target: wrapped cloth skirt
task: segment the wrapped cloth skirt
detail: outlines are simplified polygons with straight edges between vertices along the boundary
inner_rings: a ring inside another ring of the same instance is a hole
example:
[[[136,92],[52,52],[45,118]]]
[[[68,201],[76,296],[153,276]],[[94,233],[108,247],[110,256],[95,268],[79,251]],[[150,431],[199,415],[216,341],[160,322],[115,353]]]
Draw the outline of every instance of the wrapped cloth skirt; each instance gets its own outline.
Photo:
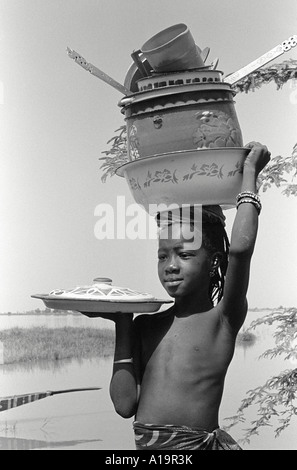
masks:
[[[136,450],[223,450],[243,450],[227,432],[219,428],[210,433],[198,428],[190,428],[186,426],[166,425],[143,424],[136,421],[133,424],[136,448]]]

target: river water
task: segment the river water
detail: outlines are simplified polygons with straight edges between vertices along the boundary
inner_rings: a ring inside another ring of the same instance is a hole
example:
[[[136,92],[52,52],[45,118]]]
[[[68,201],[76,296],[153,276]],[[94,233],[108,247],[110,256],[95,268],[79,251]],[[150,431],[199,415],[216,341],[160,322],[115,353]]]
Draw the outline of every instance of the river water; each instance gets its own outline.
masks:
[[[134,450],[132,419],[124,420],[115,413],[109,395],[109,384],[112,368],[112,357],[78,360],[67,360],[52,362],[41,361],[35,364],[0,365],[0,397],[52,390],[94,387],[100,387],[100,390],[78,392],[56,395],[0,413],[0,450]],[[293,368],[291,363],[280,358],[274,359],[258,359],[259,355],[273,345],[272,331],[270,326],[261,326],[255,332],[257,337],[254,345],[238,345],[226,379],[224,396],[221,408],[221,427],[228,423],[224,419],[235,414],[247,391],[263,383],[270,377],[283,370]],[[92,326],[96,328],[114,328],[113,323],[102,319],[90,319],[81,315],[56,316],[52,315],[29,316],[19,315],[0,316],[0,329],[18,327],[47,326],[52,328],[67,326]],[[297,450],[297,417],[277,439],[274,435],[273,427],[262,430],[258,436],[252,438],[250,444],[244,444],[244,450]],[[236,426],[229,432],[237,440],[243,437],[243,430]],[[261,314],[250,312],[245,327]],[[256,419],[256,410],[250,409],[248,419]],[[247,427],[248,422],[241,427]]]

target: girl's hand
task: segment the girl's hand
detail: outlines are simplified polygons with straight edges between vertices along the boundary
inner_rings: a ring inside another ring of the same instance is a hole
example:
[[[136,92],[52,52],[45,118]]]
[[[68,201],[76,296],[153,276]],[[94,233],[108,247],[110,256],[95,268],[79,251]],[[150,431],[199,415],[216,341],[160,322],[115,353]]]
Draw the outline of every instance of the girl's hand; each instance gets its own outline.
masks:
[[[245,160],[244,165],[244,172],[247,170],[254,170],[257,177],[266,165],[267,165],[270,160],[271,154],[266,146],[261,144],[257,142],[251,142],[244,147],[251,149]]]

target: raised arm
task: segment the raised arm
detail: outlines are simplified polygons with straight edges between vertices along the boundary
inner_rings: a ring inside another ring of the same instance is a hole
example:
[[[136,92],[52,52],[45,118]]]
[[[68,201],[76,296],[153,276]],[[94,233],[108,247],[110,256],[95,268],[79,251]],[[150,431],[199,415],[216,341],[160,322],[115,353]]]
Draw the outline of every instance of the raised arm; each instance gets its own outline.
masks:
[[[252,142],[246,146],[251,149],[245,161],[243,172],[243,178],[241,192],[241,202],[237,208],[237,212],[232,229],[230,244],[229,261],[224,290],[224,295],[220,305],[221,313],[223,317],[235,331],[239,330],[245,318],[247,310],[247,303],[246,296],[249,282],[250,266],[256,240],[258,228],[258,217],[260,208],[253,194],[256,194],[256,184],[257,178],[260,172],[270,160],[270,153],[266,147],[256,142]]]

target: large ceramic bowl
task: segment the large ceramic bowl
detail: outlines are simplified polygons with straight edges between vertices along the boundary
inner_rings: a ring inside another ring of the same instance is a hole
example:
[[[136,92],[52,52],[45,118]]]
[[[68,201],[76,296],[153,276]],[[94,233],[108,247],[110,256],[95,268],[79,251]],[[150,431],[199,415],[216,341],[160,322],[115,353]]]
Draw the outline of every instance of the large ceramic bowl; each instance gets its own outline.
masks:
[[[241,147],[233,148],[219,148],[182,151],[160,154],[130,162],[120,167],[117,171],[118,176],[125,177],[135,201],[142,206],[151,215],[155,215],[158,211],[167,210],[163,207],[159,210],[158,205],[164,205],[169,206],[173,204],[180,206],[188,204],[195,205],[221,205],[224,210],[235,206],[237,195],[241,189],[243,163],[250,149]]]

